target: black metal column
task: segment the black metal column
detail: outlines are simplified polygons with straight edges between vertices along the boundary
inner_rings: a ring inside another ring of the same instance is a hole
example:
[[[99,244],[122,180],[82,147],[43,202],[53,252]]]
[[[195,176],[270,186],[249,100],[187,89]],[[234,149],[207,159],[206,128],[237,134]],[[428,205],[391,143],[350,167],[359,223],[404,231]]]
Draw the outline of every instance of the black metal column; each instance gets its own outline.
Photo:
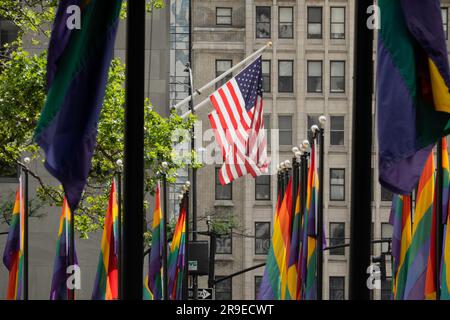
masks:
[[[24,236],[23,253],[24,257],[23,276],[23,289],[24,287],[23,297],[24,301],[29,299],[29,225],[28,221],[29,215],[29,175],[28,168],[24,167],[23,166],[22,171],[24,175],[24,184],[23,188],[24,200],[24,210],[23,214],[24,214],[23,220],[24,224],[23,228]]]
[[[442,139],[439,139],[437,146],[437,172],[436,177],[437,181],[436,200],[436,213],[435,221],[436,235],[435,254],[435,276],[436,296],[436,300],[440,300],[441,293],[440,280],[440,271],[442,254],[443,232],[442,227],[443,205],[442,201],[443,183],[443,173],[442,160],[443,148]]]
[[[144,145],[143,141],[144,131],[144,91],[145,81],[144,77],[145,53],[145,0],[128,1],[127,24],[126,88],[125,127],[124,187],[123,253],[123,299],[128,300],[141,300],[143,289],[143,240],[144,220],[143,216],[144,210],[143,206],[144,182],[144,155],[143,151]]]
[[[168,254],[167,250],[168,246],[167,237],[167,219],[168,215],[167,196],[167,175],[165,171],[163,174],[163,229],[162,240],[163,244],[162,253],[162,257],[163,279],[163,300],[169,300],[168,285]]]
[[[321,128],[315,141],[318,141],[318,146],[316,143],[316,148],[319,147],[319,179],[318,209],[317,216],[317,255],[317,299],[322,301],[323,297],[323,232],[324,228],[323,217],[323,192],[324,188],[323,184],[324,168],[324,130],[325,129]]]
[[[366,285],[368,275],[365,270],[370,266],[371,235],[371,200],[372,186],[371,179],[372,133],[372,105],[373,71],[373,30],[369,30],[366,25],[368,17],[367,10],[369,6],[373,5],[373,0],[360,0],[355,2],[355,42],[353,88],[354,95],[353,106],[353,127],[351,194],[351,217],[349,289],[349,296],[351,300],[370,300],[370,292]]]
[[[123,280],[122,267],[123,263],[122,258],[122,172],[118,170],[117,175],[117,192],[118,214],[118,297],[120,301],[123,297]]]

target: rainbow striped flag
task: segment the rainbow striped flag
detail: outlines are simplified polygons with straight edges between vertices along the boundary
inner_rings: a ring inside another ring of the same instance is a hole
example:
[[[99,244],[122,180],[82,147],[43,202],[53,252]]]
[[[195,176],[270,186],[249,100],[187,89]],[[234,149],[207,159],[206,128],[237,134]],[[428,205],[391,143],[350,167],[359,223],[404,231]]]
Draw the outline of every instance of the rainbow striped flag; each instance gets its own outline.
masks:
[[[392,266],[393,281],[392,282],[392,298],[396,300],[403,300],[408,268],[407,262],[408,260],[408,250],[411,243],[412,220],[411,219],[411,196],[405,196],[394,194],[392,202],[392,206],[390,218],[390,224],[393,225],[392,254],[393,259]]]
[[[282,294],[282,290],[287,282],[287,256],[290,234],[290,222],[292,214],[292,178],[290,178],[283,199],[280,205],[280,197],[279,195],[276,213],[274,219],[274,229],[268,254],[264,273],[258,299],[265,300],[281,300],[284,296]]]
[[[447,232],[449,224],[450,215],[448,214],[450,197],[449,192],[450,170],[449,160],[448,153],[447,142],[446,138],[442,138],[442,155],[443,177],[443,199],[442,197],[443,205],[443,221],[445,222],[444,229],[444,234],[442,254],[441,263],[441,293],[440,300],[450,300],[450,233]]]
[[[119,19],[122,0],[61,0],[55,18],[48,50],[47,73],[47,94],[46,101],[34,134],[34,139],[45,152],[46,156],[45,168],[63,185],[69,206],[73,212],[79,203],[89,173],[97,135],[97,126],[103,102]],[[76,5],[81,9],[81,23],[80,28],[73,26],[68,27],[73,15],[72,10],[68,7]]]
[[[50,296],[50,300],[68,300],[70,296],[69,288],[67,286],[68,275],[67,270],[70,265],[71,261],[70,255],[72,251],[70,245],[72,217],[67,198],[64,198],[59,228],[56,255],[54,265],[53,273]],[[78,265],[76,250],[74,246],[74,265]]]
[[[291,244],[289,253],[287,275],[287,285],[286,300],[300,300],[300,286],[298,285],[299,277],[297,270],[297,267],[300,256],[301,238],[301,218],[300,189],[299,185],[298,192],[296,198],[295,213],[293,221],[292,229]]]
[[[163,219],[160,201],[160,185],[158,181],[156,189],[155,202],[152,230],[152,239],[151,252],[149,258],[149,267],[148,274],[145,280],[144,291],[144,299],[149,300],[161,300],[163,296],[162,289],[162,250],[163,242],[162,244]]]
[[[417,193],[416,206],[413,218],[413,222],[411,243],[408,250],[407,268],[407,272],[404,296],[404,300],[422,300],[426,298],[426,284],[428,264],[428,260],[430,255],[431,243],[430,239],[432,235],[432,225],[434,208],[435,192],[435,169],[433,153],[430,153],[420,180]]]
[[[184,275],[185,259],[185,248],[186,214],[186,208],[189,204],[186,197],[183,200],[180,212],[174,231],[172,242],[171,241],[168,262],[168,280],[169,300],[182,300],[182,287]]]
[[[22,182],[22,177],[20,177],[19,187],[16,193],[14,206],[12,215],[11,217],[9,231],[3,257],[3,262],[9,272],[8,286],[6,300],[19,300],[23,298],[22,295],[23,285],[22,281],[23,279],[24,247],[24,232],[23,228],[24,214],[24,204]]]
[[[381,184],[397,194],[410,194],[417,184],[429,154],[434,144],[443,136],[450,132],[450,71],[448,59],[447,44],[443,28],[443,23],[439,0],[379,0],[381,23],[378,40],[377,85],[377,108],[380,174],[379,180]]]
[[[119,217],[118,210],[118,195],[116,191],[116,183],[114,178],[111,188],[107,212],[105,218],[104,227],[101,244],[101,250],[93,294],[92,295],[92,300],[114,300],[118,299],[118,250],[119,246],[118,229],[118,221]]]

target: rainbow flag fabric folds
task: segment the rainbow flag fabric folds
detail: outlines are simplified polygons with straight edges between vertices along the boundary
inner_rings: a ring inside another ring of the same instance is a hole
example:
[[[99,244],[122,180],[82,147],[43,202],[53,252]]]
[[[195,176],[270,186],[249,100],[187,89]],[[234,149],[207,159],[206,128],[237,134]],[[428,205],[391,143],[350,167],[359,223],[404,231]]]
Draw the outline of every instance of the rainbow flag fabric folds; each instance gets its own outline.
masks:
[[[45,166],[50,173],[61,182],[64,188],[69,206],[73,212],[78,204],[88,176],[96,140],[98,122],[103,102],[110,64],[112,57],[122,0],[62,0],[59,4],[54,23],[48,51],[47,74],[47,98],[34,134],[34,140],[45,150],[46,158]],[[81,10],[81,28],[68,28],[72,13],[68,8],[74,5],[79,6]]]
[[[297,268],[300,257],[301,237],[301,213],[300,192],[300,188],[299,186],[296,198],[295,207],[295,212],[293,220],[292,229],[291,243],[289,253],[287,275],[287,291],[285,295],[285,300],[300,300],[300,295],[299,276]]]
[[[440,295],[441,300],[450,300],[450,234],[448,230],[450,215],[448,214],[450,197],[449,192],[450,170],[449,160],[448,153],[447,142],[446,138],[443,138],[442,149],[443,182],[443,194],[442,198],[443,204],[443,209],[444,233],[443,245],[441,263],[441,297]]]
[[[292,177],[288,183],[282,202],[280,203],[281,194],[279,194],[277,209],[274,219],[274,229],[268,254],[264,273],[258,299],[265,300],[279,300],[284,297],[283,288],[286,288],[287,278],[287,253],[289,252],[290,230],[292,211]]]
[[[24,204],[22,183],[22,179],[21,177],[19,187],[16,193],[13,211],[11,218],[8,236],[3,256],[3,262],[9,273],[7,293],[6,300],[19,300],[23,298],[22,294],[23,286],[23,281],[24,245],[24,232],[23,228],[24,214]]]
[[[76,251],[75,247],[71,248],[70,240],[71,238],[71,232],[72,217],[67,198],[65,198],[63,204],[58,233],[58,237],[56,255],[54,265],[53,273],[50,296],[50,300],[67,300],[71,298],[70,291],[71,288],[66,287],[68,278],[67,270],[71,263],[71,252],[74,251],[74,265],[78,265]]]
[[[446,43],[439,0],[380,0],[378,4],[380,8],[381,26],[379,31],[377,73],[377,100],[380,182],[383,186],[398,194],[410,194],[417,184],[430,151],[439,138],[450,133],[450,75]]]
[[[144,299],[151,300],[161,300],[163,296],[162,289],[162,250],[163,242],[162,244],[163,220],[160,198],[160,187],[159,181],[156,188],[155,205],[153,217],[152,232],[152,239],[151,252],[149,258],[149,267],[148,274],[145,280],[144,291]]]
[[[186,214],[186,208],[189,204],[186,197],[182,201],[180,213],[175,227],[172,241],[170,245],[168,261],[168,280],[169,300],[182,300],[182,287],[184,275],[185,259],[185,248]]]
[[[116,189],[116,183],[114,179],[111,188],[107,212],[105,218],[104,227],[101,244],[101,250],[95,283],[92,298],[94,300],[114,300],[118,299],[118,262],[119,258],[118,253],[119,244],[118,231],[118,221],[119,217],[118,210],[118,195]]]

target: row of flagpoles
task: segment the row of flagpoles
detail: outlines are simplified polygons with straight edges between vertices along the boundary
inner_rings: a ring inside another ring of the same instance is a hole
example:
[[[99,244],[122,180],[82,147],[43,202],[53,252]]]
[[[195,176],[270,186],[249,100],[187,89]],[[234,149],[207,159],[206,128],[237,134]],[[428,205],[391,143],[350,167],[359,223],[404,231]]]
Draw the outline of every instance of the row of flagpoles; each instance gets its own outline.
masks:
[[[143,285],[143,299],[154,300],[169,299],[173,300],[187,298],[187,284],[186,241],[186,221],[189,208],[189,185],[185,186],[181,195],[179,213],[171,241],[167,240],[167,220],[165,195],[161,197],[161,189],[158,181],[156,189],[152,229],[152,242],[149,257],[149,265],[148,274]],[[104,226],[101,241],[101,249],[92,296],[92,300],[113,300],[120,299],[121,285],[121,220],[120,216],[121,196],[121,174],[117,173],[117,178],[112,181],[107,211],[104,220]],[[28,300],[28,215],[28,170],[26,165],[22,165],[22,173],[20,177],[9,228],[8,236],[3,256],[3,261],[9,272],[8,286],[6,300]],[[74,300],[76,287],[74,281],[75,270],[78,266],[74,234],[74,216],[69,206],[66,198],[64,198],[60,220],[50,295],[50,300]],[[167,191],[166,180],[163,174],[164,191]],[[162,198],[164,203],[164,211],[161,206]]]

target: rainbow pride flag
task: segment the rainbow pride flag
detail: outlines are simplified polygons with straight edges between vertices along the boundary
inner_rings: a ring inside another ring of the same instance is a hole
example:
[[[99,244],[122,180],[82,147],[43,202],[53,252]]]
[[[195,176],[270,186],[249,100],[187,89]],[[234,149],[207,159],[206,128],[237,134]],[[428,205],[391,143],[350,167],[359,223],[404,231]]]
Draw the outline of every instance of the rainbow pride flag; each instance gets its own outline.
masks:
[[[450,72],[447,49],[439,0],[378,0],[380,10],[381,24],[378,37],[377,82],[377,108],[380,174],[379,179],[383,186],[398,194],[410,194],[417,184],[433,145],[443,136],[450,132]]]
[[[297,271],[297,267],[300,256],[301,238],[301,220],[300,187],[300,183],[299,185],[298,192],[296,198],[295,213],[293,221],[292,229],[291,244],[289,253],[287,275],[287,285],[286,300],[300,300],[300,287],[298,284],[299,280],[299,276]]]
[[[111,188],[107,212],[105,218],[104,227],[101,244],[101,250],[92,299],[95,300],[114,300],[118,299],[118,262],[119,258],[118,253],[119,244],[118,231],[118,221],[119,217],[118,210],[118,195],[116,189],[116,182],[114,178]]]
[[[149,258],[149,267],[148,274],[145,280],[144,289],[144,299],[149,300],[161,300],[163,296],[162,289],[162,250],[163,242],[162,244],[163,220],[160,198],[160,185],[158,181],[155,196],[155,205],[153,217],[152,232],[152,239],[151,252]]]
[[[283,199],[280,205],[280,195],[278,199],[277,210],[274,219],[274,229],[268,254],[264,273],[258,299],[265,300],[280,300],[285,296],[282,296],[282,290],[287,282],[287,256],[290,234],[290,224],[292,213],[292,178],[290,178]]]
[[[20,179],[19,187],[16,193],[14,206],[12,215],[11,217],[9,231],[3,257],[3,262],[9,272],[8,286],[6,300],[18,300],[22,299],[23,282],[22,284],[23,276],[24,250],[24,234],[23,225],[24,219],[24,203],[22,183],[22,176]]]
[[[419,182],[416,202],[416,206],[413,218],[412,236],[410,245],[408,251],[406,285],[405,283],[404,300],[423,300],[427,298],[426,293],[426,285],[428,262],[432,245],[431,239],[432,235],[432,226],[434,209],[435,191],[435,169],[433,153],[430,153]]]
[[[442,138],[442,150],[443,182],[443,199],[442,197],[443,205],[443,221],[445,222],[444,229],[444,234],[442,254],[441,263],[441,293],[440,300],[450,300],[450,234],[448,230],[450,215],[448,214],[450,197],[449,192],[450,170],[449,160],[448,153],[447,142],[446,138]]]
[[[180,213],[175,227],[172,241],[170,245],[168,261],[168,280],[169,300],[182,300],[182,294],[185,263],[185,253],[186,209],[189,204],[186,197],[182,201]]]
[[[91,166],[91,161],[96,143],[97,126],[103,102],[119,19],[122,0],[61,0],[55,18],[48,50],[47,73],[47,94],[46,101],[34,134],[34,139],[45,152],[46,156],[45,168],[63,185],[69,206],[73,212],[79,203]],[[80,28],[69,28],[68,23],[73,20],[72,13],[69,7],[75,5],[81,8],[81,23]]]
[[[71,297],[69,288],[67,286],[68,275],[67,270],[71,263],[71,256],[72,249],[70,246],[72,217],[67,198],[64,198],[58,233],[58,237],[56,255],[54,265],[53,273],[50,296],[50,300],[67,300]],[[74,255],[74,265],[78,265],[78,263],[75,246],[73,249]]]

